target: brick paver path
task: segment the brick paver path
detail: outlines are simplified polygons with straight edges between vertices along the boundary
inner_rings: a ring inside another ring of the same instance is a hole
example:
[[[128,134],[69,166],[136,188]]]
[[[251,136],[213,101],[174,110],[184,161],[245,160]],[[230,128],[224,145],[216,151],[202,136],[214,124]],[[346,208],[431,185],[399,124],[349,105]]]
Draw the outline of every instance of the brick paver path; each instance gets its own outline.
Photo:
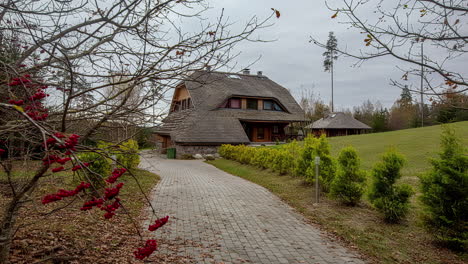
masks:
[[[179,261],[186,263],[351,263],[363,263],[356,254],[332,241],[321,231],[315,227],[306,223],[303,217],[297,213],[293,209],[263,187],[227,173],[201,161],[193,160],[169,160],[159,158],[155,155],[144,154],[141,167],[158,174],[162,179],[154,191],[153,205],[160,216],[171,215],[170,222],[152,235],[162,239],[159,254],[176,255]]]

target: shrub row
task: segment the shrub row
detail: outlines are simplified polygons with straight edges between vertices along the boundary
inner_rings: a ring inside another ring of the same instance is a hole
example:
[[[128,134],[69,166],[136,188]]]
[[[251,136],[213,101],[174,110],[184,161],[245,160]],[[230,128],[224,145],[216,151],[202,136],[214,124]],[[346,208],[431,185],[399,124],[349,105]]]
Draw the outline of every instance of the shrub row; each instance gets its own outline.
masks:
[[[315,183],[315,157],[320,156],[319,175],[319,183],[324,192],[329,193],[330,197],[335,199],[346,205],[353,206],[359,203],[366,190],[366,178],[367,173],[360,168],[360,160],[356,151],[353,147],[347,147],[341,150],[337,163],[330,154],[330,146],[325,136],[318,138],[309,136],[304,141],[302,147],[295,141],[280,148],[260,147],[250,147],[243,145],[222,145],[219,150],[220,155],[227,159],[235,160],[243,164],[249,164],[264,169],[270,169],[281,174],[289,174],[301,177],[308,183]],[[409,199],[413,192],[409,185],[396,185],[396,181],[401,177],[400,171],[404,163],[404,157],[392,150],[385,154],[380,162],[375,165],[372,171],[373,181],[369,193],[369,199],[376,209],[382,213],[387,222],[398,222],[406,215],[409,205]]]
[[[289,174],[297,176],[304,177],[306,182],[310,183],[314,183],[315,179],[315,165],[314,160],[317,155],[321,160],[319,167],[321,172],[319,180],[324,191],[328,192],[332,180],[336,170],[336,165],[330,154],[330,146],[325,136],[318,138],[310,136],[305,139],[303,147],[294,141],[279,148],[261,147],[250,147],[243,145],[222,145],[219,149],[219,153],[223,158],[234,160],[244,164],[249,164],[264,169],[270,169],[281,174]]]

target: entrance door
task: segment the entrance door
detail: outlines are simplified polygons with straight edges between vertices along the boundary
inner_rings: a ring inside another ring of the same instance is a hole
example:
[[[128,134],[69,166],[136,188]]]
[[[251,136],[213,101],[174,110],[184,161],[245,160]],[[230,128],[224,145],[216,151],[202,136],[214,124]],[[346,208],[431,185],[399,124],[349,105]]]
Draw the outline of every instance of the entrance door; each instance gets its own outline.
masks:
[[[257,127],[253,127],[252,134],[252,141],[255,142],[271,142],[271,128],[266,126],[261,126]]]

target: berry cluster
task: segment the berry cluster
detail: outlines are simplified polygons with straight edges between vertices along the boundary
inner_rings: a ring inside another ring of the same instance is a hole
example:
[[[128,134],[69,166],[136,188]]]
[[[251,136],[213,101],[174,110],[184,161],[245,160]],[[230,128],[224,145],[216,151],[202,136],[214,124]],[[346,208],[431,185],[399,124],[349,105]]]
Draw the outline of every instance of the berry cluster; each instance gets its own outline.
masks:
[[[107,182],[111,184],[116,182],[119,177],[127,171],[125,168],[116,168],[112,173],[112,175],[106,179],[106,183]]]
[[[15,105],[20,106],[24,104],[24,100],[18,100],[10,99],[8,102],[11,104]]]
[[[134,251],[134,254],[136,258],[142,260],[147,257],[151,255],[156,249],[157,251],[157,241],[155,240],[147,240],[145,246],[146,247],[140,248],[139,247],[137,251]]]
[[[113,217],[115,215],[114,211],[116,211],[120,206],[120,200],[119,198],[115,198],[115,201],[111,204],[104,206],[101,207],[101,211],[102,210],[107,212],[104,214],[105,219],[109,219]]]
[[[158,229],[167,223],[169,219],[169,216],[167,216],[156,220],[155,223],[155,224],[149,226],[148,230],[150,231],[154,231]]]
[[[82,165],[77,165],[72,168],[72,171],[76,171],[82,169],[83,167],[87,167],[91,164],[89,163],[86,162],[82,163]]]
[[[82,207],[79,209],[83,211],[90,210],[95,206],[99,208],[101,207],[104,202],[104,200],[102,198],[96,199],[94,196],[93,199],[84,203]]]
[[[120,198],[116,197],[120,194],[120,189],[123,187],[124,183],[119,183],[114,187],[105,188],[104,193],[104,197],[98,199],[94,197],[93,199],[84,203],[80,209],[84,211],[90,210],[95,206],[106,212],[104,215],[104,219],[110,219],[115,215],[115,211],[121,206],[120,202]],[[124,168],[116,168],[112,173],[106,180],[109,184],[115,183],[117,179],[123,175],[127,170]],[[115,200],[111,203],[106,205],[103,204],[107,201],[112,201],[110,200]]]
[[[113,188],[105,188],[105,194],[104,192],[105,198],[106,200],[110,200],[116,197],[119,193],[121,188],[123,187],[124,183],[119,183]]]
[[[29,89],[33,89],[36,91],[32,95],[27,98],[28,104],[24,109],[27,115],[32,119],[36,121],[43,121],[47,119],[48,115],[48,110],[42,105],[40,101],[50,95],[44,92],[48,87],[48,86],[35,83],[31,80],[31,75],[25,73],[22,77],[13,78],[7,85],[11,87],[18,86],[22,86]],[[8,102],[16,106],[21,106],[26,103],[26,99],[18,99],[10,98]]]
[[[73,196],[86,189],[90,187],[92,185],[89,183],[82,182],[73,190],[66,190],[60,189],[57,193],[53,194],[46,195],[42,200],[42,204],[46,204],[60,200],[64,198]]]

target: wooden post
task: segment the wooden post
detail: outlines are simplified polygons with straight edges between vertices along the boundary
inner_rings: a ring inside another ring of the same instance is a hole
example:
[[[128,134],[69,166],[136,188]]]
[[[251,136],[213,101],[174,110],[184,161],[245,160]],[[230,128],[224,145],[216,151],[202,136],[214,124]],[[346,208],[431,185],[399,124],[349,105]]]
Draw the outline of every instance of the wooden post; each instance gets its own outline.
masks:
[[[315,192],[316,190],[315,198],[317,205],[319,202],[319,170],[320,158],[321,157],[317,156],[315,158],[315,166],[316,166],[315,170],[316,174],[315,181]]]

